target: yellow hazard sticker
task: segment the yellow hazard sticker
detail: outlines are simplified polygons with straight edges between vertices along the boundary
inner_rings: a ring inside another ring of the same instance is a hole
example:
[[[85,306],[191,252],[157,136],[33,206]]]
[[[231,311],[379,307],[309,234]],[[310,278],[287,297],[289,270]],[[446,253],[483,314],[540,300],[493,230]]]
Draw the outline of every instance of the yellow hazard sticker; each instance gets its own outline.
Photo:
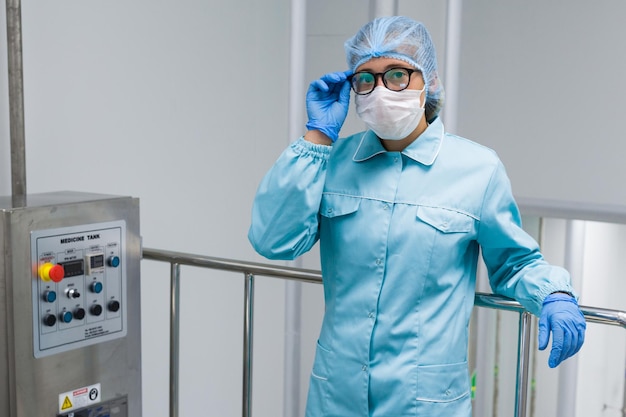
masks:
[[[65,396],[65,398],[62,404],[61,409],[63,411],[72,408],[73,406],[68,396]]]

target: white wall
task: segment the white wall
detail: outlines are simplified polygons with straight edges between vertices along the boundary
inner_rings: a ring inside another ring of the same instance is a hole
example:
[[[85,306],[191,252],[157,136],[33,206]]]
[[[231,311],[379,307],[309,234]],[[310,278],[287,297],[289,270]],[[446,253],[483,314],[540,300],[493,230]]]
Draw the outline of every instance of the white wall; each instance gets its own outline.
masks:
[[[513,0],[464,0],[463,5],[458,134],[472,138],[498,151],[510,176],[517,196],[610,204],[626,205],[626,193],[622,192],[626,169],[622,156],[626,151],[623,129],[623,98],[626,94],[626,56],[623,43],[626,33],[623,18],[626,14],[626,3],[620,0],[585,1],[581,0],[557,1],[530,0],[521,2]]]
[[[625,392],[626,346],[626,332],[620,328],[589,323],[585,345],[582,350],[578,374],[577,410],[578,416],[623,417],[622,409],[626,404]],[[626,263],[624,256],[626,252],[626,225],[619,225],[597,222],[588,222],[586,226],[583,285],[581,289],[581,302],[586,305],[626,311],[626,281],[625,277]]]

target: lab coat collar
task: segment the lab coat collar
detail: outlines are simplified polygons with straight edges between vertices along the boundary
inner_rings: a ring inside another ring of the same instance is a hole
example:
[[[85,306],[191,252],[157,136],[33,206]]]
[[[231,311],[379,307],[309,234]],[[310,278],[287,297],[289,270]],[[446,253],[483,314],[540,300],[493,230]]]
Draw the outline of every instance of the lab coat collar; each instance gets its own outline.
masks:
[[[429,166],[433,164],[440,150],[443,139],[444,131],[443,123],[437,117],[417,139],[403,150],[402,154],[424,165]],[[356,162],[361,162],[371,158],[381,153],[387,152],[383,146],[380,140],[373,131],[367,129],[363,134],[359,145],[352,159]]]

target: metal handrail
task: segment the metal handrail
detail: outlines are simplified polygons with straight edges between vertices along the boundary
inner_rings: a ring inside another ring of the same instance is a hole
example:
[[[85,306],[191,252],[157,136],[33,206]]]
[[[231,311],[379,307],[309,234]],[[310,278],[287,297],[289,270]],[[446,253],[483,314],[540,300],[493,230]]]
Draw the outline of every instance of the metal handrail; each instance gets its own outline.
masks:
[[[180,265],[243,273],[245,278],[244,308],[242,417],[251,417],[253,332],[254,284],[255,276],[272,277],[310,283],[322,283],[322,271],[221,258],[148,248],[143,248],[143,259],[169,263],[171,267],[170,355],[170,417],[178,417],[179,391],[179,334]],[[517,301],[499,295],[476,292],[474,306],[516,312],[520,315],[518,339],[517,379],[514,417],[526,417],[526,405],[527,401],[531,328],[530,324],[531,316]],[[619,326],[626,329],[626,312],[594,307],[580,306],[582,312],[588,322]]]

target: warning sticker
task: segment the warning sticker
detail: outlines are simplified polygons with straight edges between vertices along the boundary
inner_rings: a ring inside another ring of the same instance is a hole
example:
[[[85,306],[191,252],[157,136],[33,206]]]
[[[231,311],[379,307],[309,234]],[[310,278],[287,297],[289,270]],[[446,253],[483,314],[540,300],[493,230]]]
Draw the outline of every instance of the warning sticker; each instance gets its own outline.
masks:
[[[75,390],[59,394],[59,412],[65,412],[101,402],[101,384],[99,383],[93,385],[76,389]]]
[[[73,407],[73,405],[69,398],[69,396],[65,396],[65,400],[64,398],[61,408],[61,411],[66,410],[72,409]]]

